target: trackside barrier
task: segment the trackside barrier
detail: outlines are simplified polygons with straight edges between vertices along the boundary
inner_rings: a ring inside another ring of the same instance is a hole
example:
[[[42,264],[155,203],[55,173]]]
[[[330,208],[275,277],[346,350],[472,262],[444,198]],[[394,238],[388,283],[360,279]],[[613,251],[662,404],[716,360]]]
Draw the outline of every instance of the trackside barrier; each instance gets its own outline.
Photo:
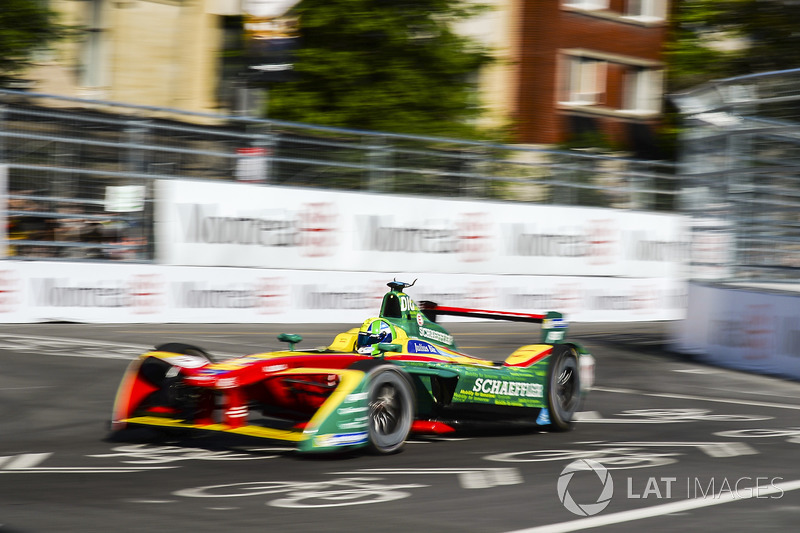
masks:
[[[91,323],[311,323],[328,322],[360,324],[365,317],[377,314],[388,279],[420,280],[409,293],[416,301],[429,300],[465,307],[535,312],[554,309],[564,312],[569,320],[577,322],[676,320],[685,313],[685,283],[672,278],[621,278],[552,276],[514,276],[404,272],[383,273],[214,267],[186,267],[143,264],[30,261],[5,261],[0,266],[0,323],[19,323],[54,321],[71,321]]]
[[[751,372],[800,379],[800,284],[705,284],[689,283],[687,317],[676,323],[674,349],[679,352],[696,355],[700,360],[716,365]]]
[[[152,262],[156,237],[153,233],[154,180],[198,180],[254,183],[321,190],[359,190],[385,195],[482,199],[529,204],[588,206],[671,212],[676,209],[680,183],[673,163],[637,160],[582,151],[564,151],[463,140],[341,129],[247,117],[185,112],[173,109],[63,97],[0,89],[0,173],[6,176],[7,209],[10,246],[3,247],[2,256],[20,260]]]
[[[591,276],[651,278],[682,278],[692,246],[685,219],[679,215],[614,209],[428,198],[206,181],[156,181],[156,263],[164,265],[248,267],[278,269],[392,272],[399,267],[410,271],[446,273]]]
[[[681,164],[682,199],[681,211],[692,219],[693,235],[692,271],[688,302],[688,316],[676,329],[674,347],[681,352],[695,354],[706,362],[752,372],[785,376],[800,379],[800,241],[800,225],[797,214],[800,209],[800,167],[797,163],[800,123],[797,111],[800,98],[800,69],[760,73],[713,81],[672,97],[682,115]]]

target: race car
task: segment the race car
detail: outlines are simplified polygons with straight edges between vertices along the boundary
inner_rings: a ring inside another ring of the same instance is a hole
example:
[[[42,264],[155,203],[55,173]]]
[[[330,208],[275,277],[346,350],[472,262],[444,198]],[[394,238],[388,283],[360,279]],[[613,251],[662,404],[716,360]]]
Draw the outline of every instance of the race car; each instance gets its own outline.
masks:
[[[486,423],[528,424],[560,431],[571,429],[576,410],[593,381],[594,359],[581,345],[566,340],[567,324],[561,313],[529,314],[449,307],[427,302],[416,303],[404,292],[412,284],[394,280],[382,300],[379,316],[366,319],[362,325],[336,335],[331,345],[303,351],[295,347],[303,338],[294,334],[280,334],[278,339],[289,344],[286,350],[253,354],[216,362],[202,348],[180,343],[162,344],[131,362],[118,389],[112,416],[112,431],[117,432],[134,425],[224,432],[292,443],[300,452],[320,452],[363,448],[382,455],[399,451],[410,434],[442,435]],[[499,362],[462,353],[452,335],[437,321],[442,315],[541,323],[540,343],[522,346]]]

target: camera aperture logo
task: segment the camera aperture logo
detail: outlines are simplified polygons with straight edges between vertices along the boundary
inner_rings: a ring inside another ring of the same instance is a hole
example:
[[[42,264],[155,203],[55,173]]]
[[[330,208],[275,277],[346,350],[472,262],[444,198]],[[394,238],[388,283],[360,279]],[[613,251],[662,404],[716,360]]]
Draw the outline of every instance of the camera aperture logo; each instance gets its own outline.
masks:
[[[606,467],[599,462],[588,459],[580,459],[572,462],[563,469],[558,479],[557,488],[558,497],[566,509],[579,516],[593,516],[604,510],[609,504],[613,495],[614,487],[612,478]],[[596,475],[600,482],[601,489],[596,501],[587,503],[577,503],[568,490],[573,477],[577,472],[586,473],[591,473],[592,477]]]

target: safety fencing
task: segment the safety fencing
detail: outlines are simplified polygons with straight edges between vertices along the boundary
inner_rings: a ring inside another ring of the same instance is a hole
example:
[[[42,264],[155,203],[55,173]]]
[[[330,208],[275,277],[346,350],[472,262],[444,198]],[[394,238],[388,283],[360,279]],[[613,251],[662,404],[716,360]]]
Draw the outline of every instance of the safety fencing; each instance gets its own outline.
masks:
[[[675,333],[674,346],[677,351],[692,354],[710,363],[749,371],[800,379],[800,183],[800,68],[715,81],[673,97],[685,120],[681,168],[683,199],[682,211],[693,221],[695,243],[701,235],[706,258],[702,265],[694,256],[693,280],[688,287],[686,319],[679,323]]]
[[[215,180],[158,180],[154,184],[158,236],[154,264],[105,261],[97,262],[10,260],[0,263],[0,322],[70,321],[91,322],[292,322],[338,321],[358,322],[375,313],[388,280],[421,281],[411,292],[414,298],[467,307],[536,312],[555,308],[576,321],[674,320],[681,317],[685,307],[684,269],[690,246],[683,218],[678,214],[488,201],[378,195],[374,193],[271,186]]]
[[[683,116],[682,160],[680,166],[682,198],[681,211],[691,218],[705,240],[708,257],[696,272],[707,270],[706,274],[693,277],[734,281],[753,280],[766,281],[797,281],[800,277],[800,68],[719,80],[673,97]]]
[[[155,180],[195,179],[244,182],[274,186],[363,191],[389,195],[492,200],[531,204],[605,207],[632,210],[675,210],[678,184],[670,164],[576,152],[564,152],[459,140],[327,128],[255,118],[182,112],[171,109],[136,106],[0,90],[0,164],[8,192],[9,241],[7,257],[19,259],[154,262],[157,236],[154,230]]]

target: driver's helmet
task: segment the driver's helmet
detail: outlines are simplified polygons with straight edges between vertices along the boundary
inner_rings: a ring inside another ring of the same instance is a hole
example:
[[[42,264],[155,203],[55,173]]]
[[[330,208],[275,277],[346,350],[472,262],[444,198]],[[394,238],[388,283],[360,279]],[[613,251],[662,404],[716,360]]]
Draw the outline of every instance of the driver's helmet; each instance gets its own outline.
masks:
[[[393,339],[393,329],[391,325],[382,320],[376,320],[363,324],[359,332],[356,343],[356,349],[358,353],[365,354],[373,354],[373,346],[379,343],[390,343]]]

